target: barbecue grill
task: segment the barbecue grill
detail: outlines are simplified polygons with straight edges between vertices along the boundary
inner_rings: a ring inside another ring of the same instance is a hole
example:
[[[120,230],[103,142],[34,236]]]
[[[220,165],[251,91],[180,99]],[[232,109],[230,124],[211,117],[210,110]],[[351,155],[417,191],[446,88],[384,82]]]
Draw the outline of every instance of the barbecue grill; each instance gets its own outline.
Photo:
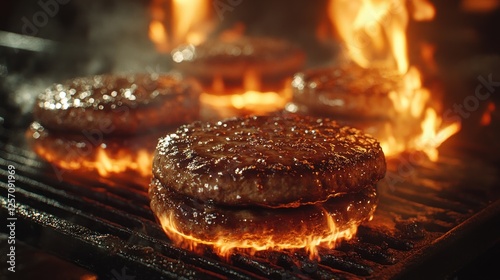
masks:
[[[253,256],[238,253],[232,254],[228,260],[221,259],[208,250],[203,256],[173,246],[165,236],[149,208],[149,200],[142,186],[131,184],[127,178],[113,180],[67,172],[58,175],[51,166],[41,162],[22,140],[22,131],[7,130],[1,138],[1,189],[7,194],[8,165],[16,166],[16,239],[71,261],[105,278],[112,278],[111,270],[119,271],[126,266],[126,274],[142,279],[165,278],[210,278],[219,279],[288,278],[353,279],[365,277],[379,279],[400,279],[445,276],[494,245],[500,235],[500,206],[497,169],[490,164],[452,149],[445,151],[439,162],[422,164],[414,167],[412,178],[404,182],[391,185],[386,181],[379,186],[380,200],[373,220],[361,226],[355,238],[342,243],[336,250],[321,250],[319,261],[310,260],[305,252],[260,252]],[[6,197],[2,196],[2,216],[7,217]],[[390,173],[399,167],[390,163]],[[476,175],[479,171],[482,175],[480,181]]]
[[[97,174],[62,170],[44,162],[33,152],[26,142],[24,134],[30,120],[30,115],[2,102],[0,136],[0,195],[2,217],[8,217],[9,169],[15,168],[16,227],[15,232],[16,242],[20,242],[84,268],[101,279],[313,279],[416,279],[453,277],[460,268],[476,259],[498,256],[500,236],[500,184],[498,138],[499,115],[494,112],[490,126],[481,127],[477,125],[479,116],[465,119],[462,131],[441,147],[439,161],[413,160],[419,155],[406,153],[388,160],[388,176],[378,185],[379,201],[373,220],[362,224],[354,238],[340,243],[336,249],[320,249],[318,260],[310,260],[306,251],[261,251],[253,255],[237,252],[224,259],[207,248],[204,253],[199,254],[174,246],[160,227],[149,207],[149,200],[145,187],[127,174],[109,178],[102,177]],[[457,81],[457,75],[449,74],[444,80],[446,91],[456,90],[457,94],[447,99],[462,101],[469,93],[474,92],[477,81]],[[32,50],[18,52],[15,48],[3,46],[3,52],[30,57]],[[480,69],[477,75],[489,75]],[[18,259],[18,265],[30,260]],[[494,270],[478,271],[477,275]],[[494,74],[493,81],[500,78]]]

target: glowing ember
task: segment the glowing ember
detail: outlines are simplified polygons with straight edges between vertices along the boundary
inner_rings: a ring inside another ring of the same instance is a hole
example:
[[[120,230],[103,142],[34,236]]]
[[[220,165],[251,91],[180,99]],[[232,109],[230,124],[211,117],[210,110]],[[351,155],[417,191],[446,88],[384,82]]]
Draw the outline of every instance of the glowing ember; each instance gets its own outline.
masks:
[[[87,274],[83,275],[80,278],[80,280],[96,280],[99,278],[95,275]]]
[[[149,28],[149,37],[155,44],[158,51],[166,53],[179,44],[199,44],[205,40],[206,36],[209,32],[207,30],[211,29],[209,1],[201,0],[153,0],[150,7],[152,19]]]
[[[366,0],[347,1],[343,0],[330,0],[329,11],[330,18],[345,46],[348,58],[364,68],[377,67],[383,67],[397,70],[401,75],[404,85],[402,89],[394,89],[389,95],[397,114],[391,121],[391,125],[386,125],[382,134],[377,136],[380,141],[386,155],[391,156],[407,150],[420,150],[426,153],[431,160],[435,161],[438,157],[437,148],[449,137],[459,131],[460,123],[443,124],[437,107],[432,99],[430,91],[422,85],[421,75],[417,68],[410,66],[407,53],[406,29],[409,18],[409,13],[404,0],[388,0],[384,1]],[[435,15],[435,9],[427,0],[412,0],[412,17],[416,20],[431,20]]]
[[[489,102],[486,109],[481,118],[480,123],[483,126],[488,126],[491,122],[492,117],[491,116],[494,111],[495,111],[496,107],[494,103],[493,102]]]
[[[203,240],[182,232],[178,228],[172,214],[159,216],[160,222],[164,230],[176,245],[196,251],[200,244],[212,246],[216,253],[227,258],[233,250],[244,251],[252,254],[257,251],[268,250],[281,250],[300,249],[305,248],[309,254],[311,259],[318,258],[318,246],[325,248],[334,248],[337,243],[343,240],[350,240],[355,234],[357,230],[357,223],[347,224],[340,228],[337,227],[332,217],[324,210],[324,216],[328,225],[328,229],[320,236],[309,235],[306,233],[291,230],[289,235],[283,236],[277,240],[273,239],[272,229],[269,229],[269,234],[253,235],[246,235],[236,239],[232,236],[230,232],[225,233],[229,236],[224,236],[225,232],[221,232],[221,236],[216,240]],[[267,231],[263,228],[263,232]]]
[[[434,61],[434,56],[436,51],[436,47],[432,44],[423,42],[421,45],[421,56],[425,64],[426,68],[426,70],[430,71],[432,73],[437,73],[438,71],[438,66],[435,60]]]

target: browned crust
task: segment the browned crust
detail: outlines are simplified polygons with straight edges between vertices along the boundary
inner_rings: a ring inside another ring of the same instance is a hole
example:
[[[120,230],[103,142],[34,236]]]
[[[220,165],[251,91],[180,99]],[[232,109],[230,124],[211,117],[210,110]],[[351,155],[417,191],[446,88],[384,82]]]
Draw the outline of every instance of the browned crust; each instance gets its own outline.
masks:
[[[55,84],[47,89],[38,98],[34,108],[34,118],[45,127],[53,131],[63,131],[67,133],[81,133],[85,131],[98,131],[105,134],[114,135],[129,135],[152,130],[159,127],[166,127],[190,122],[199,118],[199,95],[201,90],[193,81],[183,81],[175,75],[156,75],[136,74],[134,75],[102,75],[72,79],[60,84]]]
[[[395,72],[383,69],[375,68],[365,69],[353,64],[346,64],[325,68],[312,69],[296,74],[292,82],[293,94],[292,102],[296,104],[300,112],[309,114],[325,116],[337,117],[381,119],[389,119],[394,117],[395,113],[391,99],[389,97],[389,92],[402,89],[402,77]]]
[[[182,46],[172,52],[173,53],[185,51],[191,51],[194,56],[192,59],[183,61],[175,64],[176,68],[189,76],[195,77],[201,81],[205,86],[211,86],[214,78],[218,77],[222,79],[225,85],[233,86],[244,83],[242,79],[247,72],[252,72],[258,75],[261,80],[263,85],[270,83],[275,84],[280,80],[291,77],[295,73],[301,70],[305,62],[305,54],[301,49],[286,41],[278,39],[262,37],[262,38],[243,37],[232,41],[211,40],[207,41],[200,45],[195,47],[189,46]]]
[[[285,208],[275,209],[256,207],[221,207],[213,204],[191,199],[181,195],[162,185],[159,180],[154,179],[150,185],[149,194],[151,198],[151,208],[160,221],[166,217],[171,217],[182,234],[189,235],[207,242],[214,242],[218,240],[245,242],[244,238],[256,238],[264,236],[272,241],[301,239],[307,236],[323,236],[329,233],[329,227],[326,214],[332,217],[336,227],[339,231],[356,226],[369,219],[375,211],[377,200],[375,188],[371,186],[364,186],[360,192],[347,194],[330,199],[326,202],[313,205],[301,206],[297,208]]]
[[[385,176],[386,167],[384,154],[378,142],[373,138],[356,129],[339,125],[329,119],[317,119],[305,116],[289,115],[285,116],[259,116],[234,118],[212,123],[195,122],[181,127],[174,133],[159,140],[153,163],[153,174],[164,185],[170,187],[179,193],[205,201],[211,200],[218,204],[233,205],[260,205],[270,207],[297,206],[301,204],[315,203],[345,193],[356,192],[367,185],[372,185]]]

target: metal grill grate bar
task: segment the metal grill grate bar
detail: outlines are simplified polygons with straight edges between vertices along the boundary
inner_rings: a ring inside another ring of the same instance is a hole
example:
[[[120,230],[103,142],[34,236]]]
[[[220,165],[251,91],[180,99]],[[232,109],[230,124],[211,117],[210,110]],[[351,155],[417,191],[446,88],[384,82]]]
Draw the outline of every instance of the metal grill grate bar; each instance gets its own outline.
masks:
[[[474,186],[464,184],[468,180],[461,178],[453,178],[436,170],[453,170],[464,161],[445,156],[444,162],[430,163],[415,167],[420,176],[391,187],[379,186],[380,200],[374,220],[361,226],[354,240],[342,242],[336,250],[320,249],[320,260],[309,260],[305,252],[270,251],[258,252],[253,256],[237,252],[227,260],[221,259],[208,249],[203,256],[173,246],[157,223],[149,207],[149,199],[143,186],[128,178],[104,178],[67,172],[61,181],[52,167],[40,161],[22,141],[10,142],[15,144],[0,143],[0,178],[6,178],[8,164],[16,165],[17,200],[20,204],[17,214],[24,228],[19,238],[28,243],[46,250],[85,267],[106,278],[112,269],[118,270],[126,266],[136,278],[193,278],[216,279],[226,278],[235,279],[355,279],[369,277],[386,279],[405,274],[406,270],[412,270],[416,262],[421,268],[432,253],[442,248],[437,244],[458,227],[489,209],[500,196],[499,191],[490,185]],[[6,180],[2,179],[0,189],[5,192],[7,187]],[[2,212],[6,212],[6,200],[2,198]],[[61,241],[69,245],[61,248]]]

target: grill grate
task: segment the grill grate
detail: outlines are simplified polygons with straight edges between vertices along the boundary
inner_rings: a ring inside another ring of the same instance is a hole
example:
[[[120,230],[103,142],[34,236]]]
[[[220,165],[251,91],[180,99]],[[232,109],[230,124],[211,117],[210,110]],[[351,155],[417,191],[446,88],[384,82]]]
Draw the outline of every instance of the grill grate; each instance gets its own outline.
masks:
[[[402,172],[397,162],[389,162],[389,172],[405,178],[399,183],[379,185],[380,201],[374,220],[361,226],[354,240],[342,242],[336,250],[320,250],[320,261],[310,261],[305,252],[282,252],[272,251],[258,252],[253,256],[237,253],[224,260],[209,251],[202,256],[173,246],[160,228],[149,208],[149,200],[143,187],[128,178],[109,179],[66,172],[61,176],[50,166],[40,161],[22,140],[22,132],[9,131],[0,138],[0,187],[3,193],[7,193],[8,164],[16,166],[17,239],[62,257],[88,269],[105,278],[112,278],[112,271],[124,271],[137,279],[186,278],[201,279],[308,279],[347,279],[370,278],[384,279],[418,277],[430,273],[449,273],[498,240],[500,227],[494,222],[500,220],[500,193],[497,186],[497,169],[475,158],[449,151],[436,163],[427,162],[412,166],[410,172]],[[7,199],[2,195],[2,215],[7,213]],[[435,261],[447,256],[446,263]],[[474,176],[481,170],[481,177]]]

